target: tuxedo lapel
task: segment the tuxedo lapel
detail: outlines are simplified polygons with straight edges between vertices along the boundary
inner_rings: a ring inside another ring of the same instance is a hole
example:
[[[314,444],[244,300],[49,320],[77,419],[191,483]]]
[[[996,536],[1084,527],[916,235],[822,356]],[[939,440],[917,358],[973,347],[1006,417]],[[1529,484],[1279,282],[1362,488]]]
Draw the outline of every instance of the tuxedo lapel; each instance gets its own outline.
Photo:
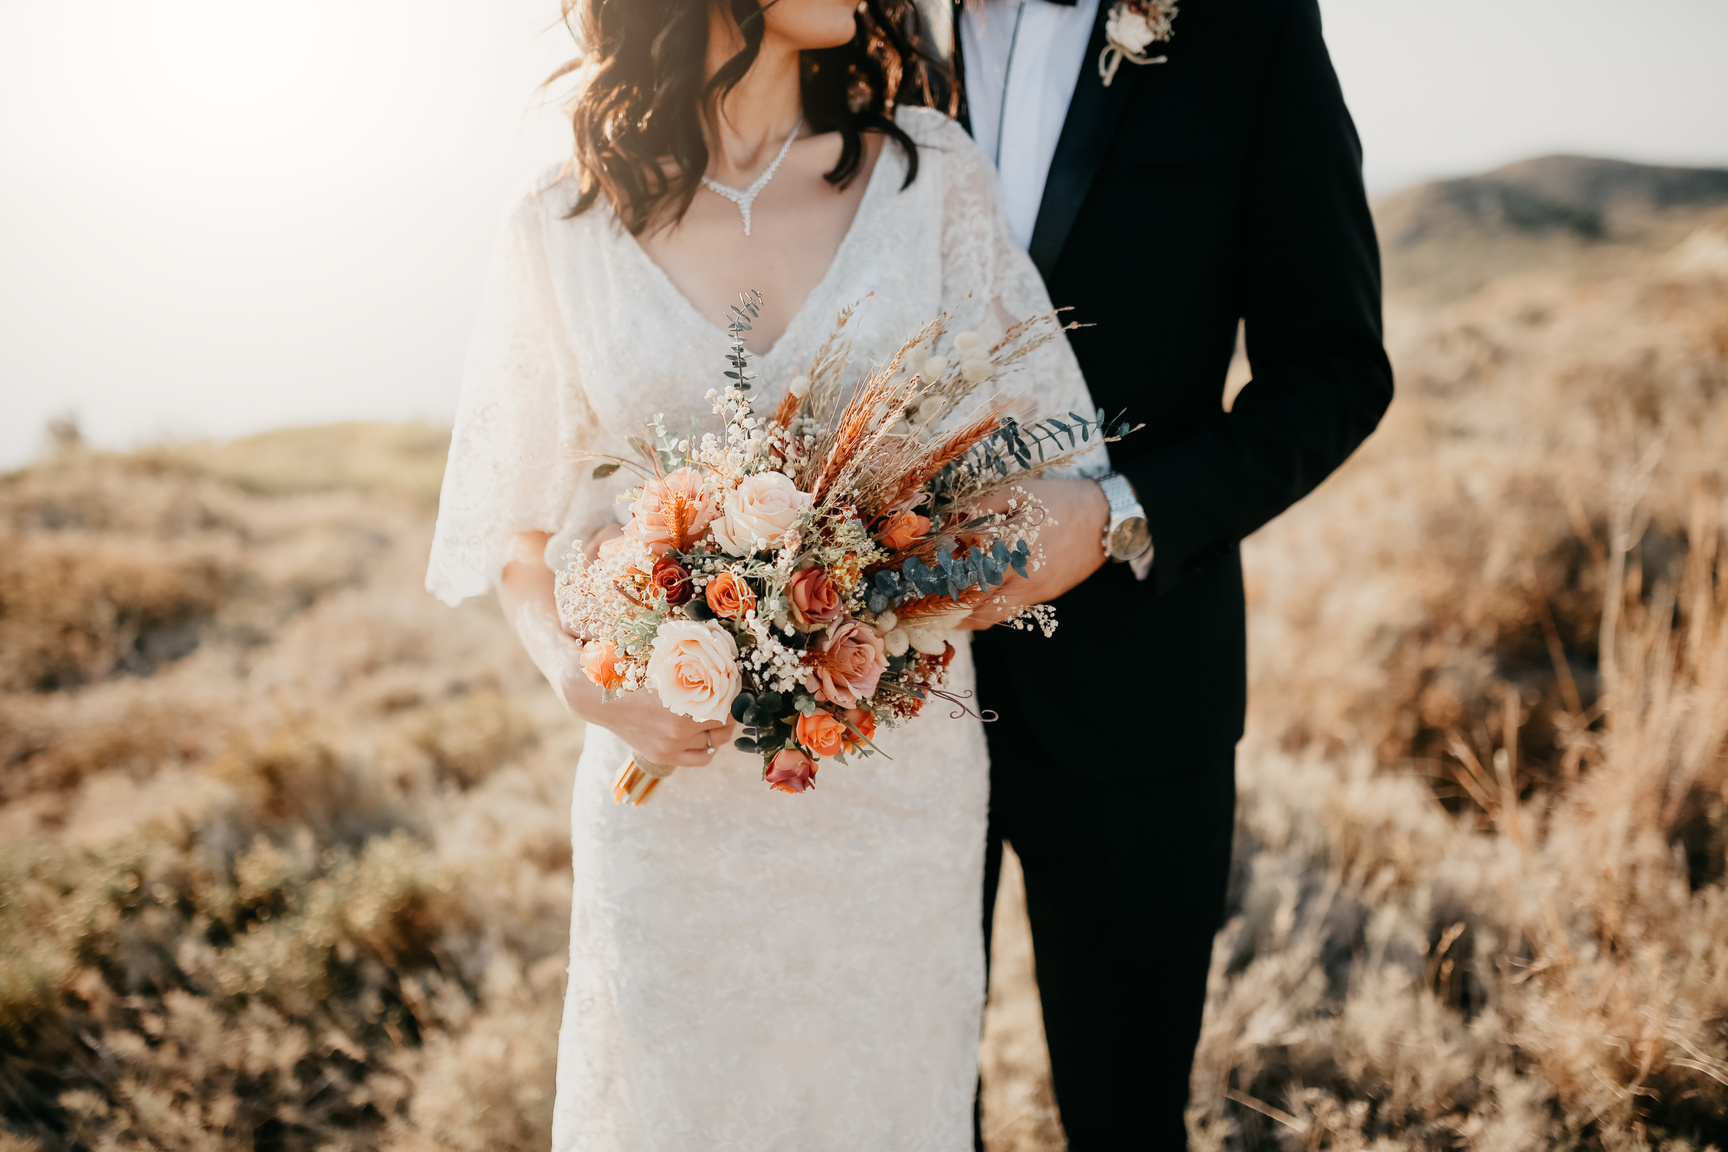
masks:
[[[1130,65],[1119,68],[1110,87],[1104,85],[1098,71],[1098,61],[1105,46],[1105,22],[1112,0],[1100,0],[1098,13],[1081,70],[1049,170],[1028,251],[1043,277],[1048,281],[1107,152],[1126,103],[1142,68]]]

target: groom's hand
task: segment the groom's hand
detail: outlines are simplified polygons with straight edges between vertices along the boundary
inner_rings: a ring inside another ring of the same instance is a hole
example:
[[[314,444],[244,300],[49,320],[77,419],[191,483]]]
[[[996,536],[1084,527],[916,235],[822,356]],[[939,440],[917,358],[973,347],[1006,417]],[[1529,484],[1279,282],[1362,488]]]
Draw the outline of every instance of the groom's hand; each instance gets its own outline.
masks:
[[[1096,480],[1079,478],[1029,480],[1018,485],[1044,505],[1047,517],[1039,532],[1035,553],[1042,553],[1039,567],[1023,578],[1011,575],[992,602],[978,609],[959,626],[965,630],[979,630],[993,626],[1009,616],[1014,608],[1052,601],[1094,574],[1106,561],[1102,542],[1110,511],[1109,503]],[[982,510],[1004,512],[1011,493],[1001,492],[985,503]]]

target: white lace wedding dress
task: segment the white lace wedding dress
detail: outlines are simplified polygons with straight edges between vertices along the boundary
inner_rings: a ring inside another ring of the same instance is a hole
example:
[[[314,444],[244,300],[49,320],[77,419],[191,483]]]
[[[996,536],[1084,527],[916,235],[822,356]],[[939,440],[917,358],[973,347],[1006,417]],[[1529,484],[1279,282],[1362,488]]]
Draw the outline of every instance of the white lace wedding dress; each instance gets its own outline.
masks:
[[[969,1148],[984,984],[980,903],[989,773],[981,725],[937,702],[919,719],[879,739],[887,755],[824,768],[814,792],[788,797],[763,786],[758,759],[725,748],[708,768],[681,769],[640,809],[614,805],[608,788],[628,749],[615,735],[591,724],[575,778],[571,963],[559,1052],[553,1145],[557,1150],[962,1152]],[[620,452],[645,418],[663,412],[668,428],[710,421],[703,393],[719,384],[728,339],[715,317],[701,316],[604,207],[567,219],[573,181],[548,184],[514,211],[492,277],[461,394],[427,585],[449,603],[489,590],[501,569],[509,531],[556,532],[546,556],[554,566],[569,543],[613,519],[620,479],[594,481],[572,451]],[[842,307],[871,294],[854,319],[854,377],[945,309],[956,315],[951,332],[1048,310],[1041,280],[999,214],[990,167],[964,132],[934,111],[901,110],[898,120],[920,145],[920,175],[905,191],[902,153],[885,145],[833,264],[772,349],[754,360],[764,409],[809,362]],[[1065,340],[1036,352],[1007,385],[1045,413],[1091,409],[1078,369]],[[958,692],[970,690],[973,670],[964,640],[953,668]]]

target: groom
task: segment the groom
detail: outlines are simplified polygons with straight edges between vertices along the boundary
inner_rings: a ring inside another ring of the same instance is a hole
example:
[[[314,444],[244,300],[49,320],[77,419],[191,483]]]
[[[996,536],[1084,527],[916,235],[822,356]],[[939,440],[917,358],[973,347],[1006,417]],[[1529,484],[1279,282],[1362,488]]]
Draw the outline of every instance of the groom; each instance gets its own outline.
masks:
[[[1041,271],[1053,301],[1083,325],[1070,339],[1098,406],[1146,426],[1112,448],[1113,480],[1043,482],[1059,524],[1040,540],[1049,562],[1019,595],[1029,603],[1062,592],[1054,640],[996,628],[975,638],[980,702],[1001,716],[988,727],[993,782],[985,931],[1005,840],[1021,859],[1058,1105],[1073,1151],[1184,1148],[1189,1075],[1231,860],[1235,745],[1243,730],[1246,690],[1245,611],[1239,542],[1316,487],[1373,430],[1393,394],[1382,342],[1378,250],[1361,179],[1361,149],[1323,42],[1317,0],[1179,0],[994,0],[955,5],[958,65],[972,134],[997,165],[1007,219]],[[1222,391],[1241,318],[1254,377],[1225,412]]]

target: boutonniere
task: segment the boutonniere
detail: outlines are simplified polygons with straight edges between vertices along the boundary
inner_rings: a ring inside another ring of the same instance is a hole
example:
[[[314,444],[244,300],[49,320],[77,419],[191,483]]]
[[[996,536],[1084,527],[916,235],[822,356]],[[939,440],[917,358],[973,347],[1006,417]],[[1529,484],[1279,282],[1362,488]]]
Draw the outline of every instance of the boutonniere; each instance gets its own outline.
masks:
[[[1150,57],[1144,54],[1152,43],[1169,41],[1173,35],[1173,22],[1178,13],[1177,0],[1115,0],[1107,16],[1105,30],[1106,43],[1099,60],[1099,75],[1107,88],[1112,82],[1122,60],[1138,65],[1167,63],[1168,56]]]

